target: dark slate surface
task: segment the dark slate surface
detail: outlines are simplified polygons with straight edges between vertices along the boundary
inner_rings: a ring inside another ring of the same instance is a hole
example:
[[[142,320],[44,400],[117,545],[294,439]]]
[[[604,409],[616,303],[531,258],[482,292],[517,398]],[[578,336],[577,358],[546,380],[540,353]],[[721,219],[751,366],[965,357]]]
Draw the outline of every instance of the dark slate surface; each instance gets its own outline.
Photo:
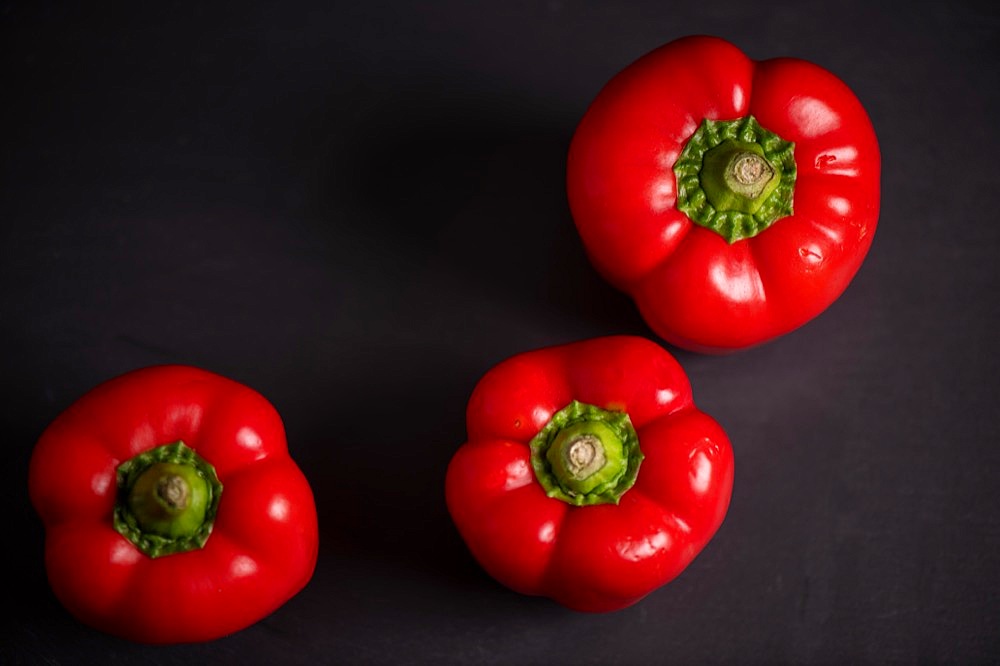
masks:
[[[2,468],[8,583],[0,632],[0,662],[57,664],[322,663],[364,664],[653,663],[977,663],[1000,659],[1000,576],[998,274],[998,15],[992,3],[914,3],[889,12],[870,2],[548,2],[143,3],[95,8],[35,2],[0,3],[4,136],[0,149],[0,415],[6,459]],[[578,243],[564,196],[564,159],[575,126],[596,92],[617,70],[663,42],[694,32],[725,36],[757,59],[786,55],[810,59],[844,78],[868,108],[883,148],[883,209],[870,257],[845,295],[816,321],[776,342],[724,358],[676,352],[692,380],[697,402],[728,429],[738,461],[732,508],[716,539],[676,581],[629,609],[608,615],[583,615],[502,589],[477,567],[452,527],[443,502],[444,467],[464,436],[464,405],[477,378],[498,360],[531,348],[614,332],[652,336],[628,299],[595,276]],[[250,384],[272,400],[285,420],[293,454],[313,483],[323,531],[320,563],[310,585],[274,615],[235,635],[207,644],[153,648],[92,631],[65,613],[45,583],[42,527],[27,499],[27,466],[32,446],[48,422],[92,385],[128,369],[163,362],[193,363]]]

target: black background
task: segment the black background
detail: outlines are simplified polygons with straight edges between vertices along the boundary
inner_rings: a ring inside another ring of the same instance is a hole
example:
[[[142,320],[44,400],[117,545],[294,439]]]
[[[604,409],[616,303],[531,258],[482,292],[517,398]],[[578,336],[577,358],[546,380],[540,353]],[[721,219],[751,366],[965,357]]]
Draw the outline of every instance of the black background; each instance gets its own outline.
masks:
[[[547,2],[138,3],[131,5],[0,3],[3,133],[0,190],[0,318],[5,585],[0,661],[51,663],[620,663],[975,663],[1000,659],[1000,535],[997,323],[1000,300],[998,197],[998,14],[993,3],[908,3],[888,12],[872,2]],[[526,349],[618,332],[653,337],[627,298],[603,283],[586,262],[564,199],[565,156],[575,126],[598,89],[624,65],[666,41],[694,32],[721,35],[757,59],[788,55],[815,61],[844,79],[867,107],[880,139],[883,159],[883,209],[870,256],[844,296],[808,326],[766,346],[724,357],[675,352],[690,375],[699,405],[722,423],[733,441],[737,466],[732,508],[716,538],[678,579],[623,612],[590,616],[505,590],[477,568],[451,524],[443,502],[444,468],[464,436],[464,405],[477,379],[494,363]],[[27,498],[29,452],[46,424],[91,386],[129,369],[165,362],[192,363],[249,384],[271,399],[285,420],[293,455],[313,483],[321,522],[321,560],[310,585],[272,616],[243,631],[212,643],[153,648],[105,636],[73,620],[53,597],[44,578],[42,527]]]

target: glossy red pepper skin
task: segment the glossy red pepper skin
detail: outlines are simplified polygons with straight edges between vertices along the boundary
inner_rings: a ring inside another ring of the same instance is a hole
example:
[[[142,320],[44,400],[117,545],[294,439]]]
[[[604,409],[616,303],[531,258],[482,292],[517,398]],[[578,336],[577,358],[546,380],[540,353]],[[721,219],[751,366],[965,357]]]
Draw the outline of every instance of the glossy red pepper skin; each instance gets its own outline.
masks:
[[[844,292],[865,259],[876,231],[880,200],[880,149],[870,119],[855,95],[833,74],[809,62],[788,58],[753,61],[733,45],[716,37],[693,36],[665,44],[619,72],[600,92],[578,125],[568,156],[567,191],[573,217],[592,265],[613,285],[632,296],[649,327],[667,342],[696,352],[723,353],[757,345],[794,330],[820,314]],[[764,128],[795,144],[796,181],[792,215],[778,220],[758,235],[729,243],[716,232],[695,224],[677,208],[678,184],[672,167],[702,120],[731,120],[752,115]]]
[[[215,639],[245,628],[276,610],[306,585],[314,573],[318,551],[317,516],[311,486],[288,452],[282,421],[273,406],[257,392],[234,381],[200,369],[183,366],[158,366],[130,372],[97,386],[59,415],[43,433],[32,454],[29,473],[30,497],[46,528],[45,561],[50,584],[57,598],[76,618],[95,628],[134,641],[157,644],[197,642]],[[114,529],[112,521],[117,495],[116,470],[121,463],[158,445],[181,440],[214,466],[223,487],[213,531],[202,549],[150,558]]]
[[[454,523],[475,559],[497,581],[522,594],[546,596],[571,609],[588,612],[605,612],[627,607],[679,575],[719,529],[731,500],[734,461],[730,443],[720,424],[694,406],[689,380],[675,359],[655,343],[635,336],[612,336],[531,351],[514,356],[489,370],[475,387],[467,408],[468,438],[451,459],[446,478],[446,502]],[[634,485],[614,504],[576,506],[547,495],[532,469],[529,443],[556,412],[574,400],[629,414],[644,456]]]

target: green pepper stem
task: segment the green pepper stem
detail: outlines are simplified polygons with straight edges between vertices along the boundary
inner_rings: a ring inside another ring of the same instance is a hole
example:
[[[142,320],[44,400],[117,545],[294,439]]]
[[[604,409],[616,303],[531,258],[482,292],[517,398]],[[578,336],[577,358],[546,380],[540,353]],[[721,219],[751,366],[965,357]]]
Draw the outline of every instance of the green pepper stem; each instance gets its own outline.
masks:
[[[532,464],[536,477],[548,495],[578,506],[618,502],[621,496],[634,484],[642,458],[637,435],[626,413],[607,410],[573,400],[571,404],[557,412],[531,441]]]
[[[121,464],[117,470],[119,495],[114,516],[115,528],[151,558],[191,550],[204,546],[211,532],[222,488],[213,467],[182,442],[175,442],[149,450]]]
[[[792,214],[796,168],[794,156],[794,144],[761,127],[752,115],[729,121],[714,121],[705,119],[688,141],[674,166],[678,187],[676,207],[695,223],[718,233],[730,243],[757,235],[781,218]]]
[[[210,495],[206,479],[200,475],[195,467],[185,464],[159,462],[149,466],[137,478],[128,492],[127,505],[138,525],[144,532],[157,534],[164,537],[188,537],[197,533],[204,521]]]
[[[779,183],[781,171],[769,162],[758,145],[731,140],[727,140],[707,152],[703,159],[703,167],[700,173],[700,182],[708,200],[717,210],[738,211],[751,214],[756,213]]]

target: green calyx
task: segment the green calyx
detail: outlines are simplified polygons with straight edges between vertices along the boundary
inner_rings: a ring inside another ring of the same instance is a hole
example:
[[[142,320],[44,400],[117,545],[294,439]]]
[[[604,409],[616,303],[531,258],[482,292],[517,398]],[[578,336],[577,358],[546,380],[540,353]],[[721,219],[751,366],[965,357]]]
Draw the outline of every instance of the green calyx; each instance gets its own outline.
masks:
[[[638,437],[626,413],[606,410],[574,400],[566,407],[555,413],[550,420],[530,442],[532,464],[536,477],[548,495],[576,506],[583,506],[608,503],[617,504],[620,498],[635,482],[643,456],[639,447]]]
[[[193,550],[204,546],[212,530],[222,490],[214,467],[181,441],[153,448],[119,465],[117,472],[118,495],[114,515],[114,528],[150,557],[156,557]]]
[[[731,243],[757,235],[777,220],[792,214],[796,171],[794,144],[761,127],[752,115],[727,121],[704,120],[688,141],[673,167],[677,182],[677,208],[697,224],[714,231]]]

